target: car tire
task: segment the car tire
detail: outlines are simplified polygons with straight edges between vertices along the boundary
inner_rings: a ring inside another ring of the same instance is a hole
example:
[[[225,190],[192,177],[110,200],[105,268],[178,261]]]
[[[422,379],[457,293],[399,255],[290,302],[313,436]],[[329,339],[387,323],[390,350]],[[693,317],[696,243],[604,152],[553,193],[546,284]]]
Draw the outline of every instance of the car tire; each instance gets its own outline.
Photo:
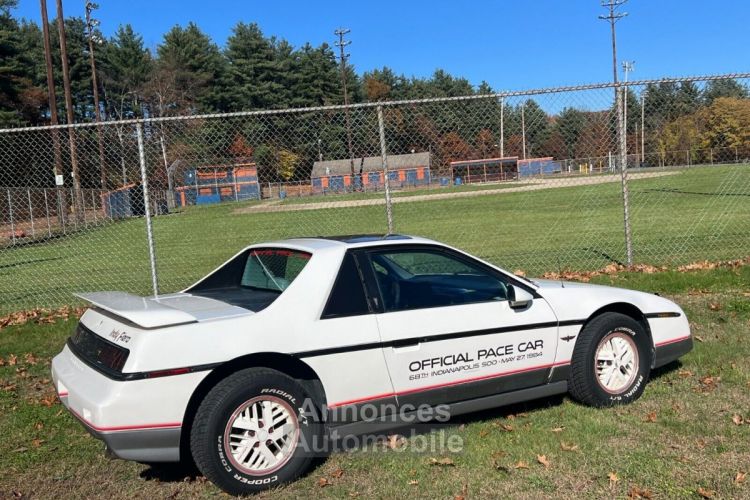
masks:
[[[573,398],[586,405],[596,407],[604,407],[629,403],[639,398],[644,390],[649,378],[651,362],[651,343],[645,330],[639,322],[624,314],[610,312],[597,316],[585,325],[575,346],[571,362],[571,373],[569,381],[569,391]]]
[[[309,410],[312,399],[297,381],[278,371],[265,368],[251,368],[234,373],[217,384],[206,396],[197,410],[190,435],[191,450],[196,466],[207,478],[227,493],[234,495],[252,494],[296,479],[307,471],[315,454],[315,449],[321,447],[323,436],[321,421],[314,417]]]

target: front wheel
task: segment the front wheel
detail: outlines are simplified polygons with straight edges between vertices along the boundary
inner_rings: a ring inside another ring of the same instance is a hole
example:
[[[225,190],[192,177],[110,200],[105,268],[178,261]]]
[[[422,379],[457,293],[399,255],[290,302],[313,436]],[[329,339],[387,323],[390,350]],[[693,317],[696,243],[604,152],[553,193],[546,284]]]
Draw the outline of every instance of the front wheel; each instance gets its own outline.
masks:
[[[296,479],[308,469],[312,461],[314,444],[322,440],[322,427],[318,420],[305,414],[304,410],[309,402],[309,397],[295,380],[277,371],[268,369],[246,369],[229,376],[214,387],[205,398],[197,411],[191,433],[191,450],[197,467],[209,480],[228,493],[235,495],[247,495]]]
[[[581,332],[572,357],[569,389],[572,396],[580,402],[590,406],[601,407],[629,403],[639,398],[644,390],[649,378],[651,359],[650,341],[643,327],[631,317],[617,313],[605,313],[595,318],[587,324]]]

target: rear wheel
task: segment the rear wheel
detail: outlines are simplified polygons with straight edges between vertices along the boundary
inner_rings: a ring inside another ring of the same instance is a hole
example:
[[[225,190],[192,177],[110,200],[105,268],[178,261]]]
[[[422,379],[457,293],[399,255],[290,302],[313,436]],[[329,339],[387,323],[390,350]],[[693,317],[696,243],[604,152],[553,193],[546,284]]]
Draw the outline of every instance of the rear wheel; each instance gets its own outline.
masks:
[[[277,371],[265,369],[245,369],[228,377],[215,386],[204,399],[197,411],[191,433],[191,449],[196,465],[205,476],[226,492],[236,495],[251,494],[296,479],[309,468],[313,455],[312,445],[322,442],[322,427],[318,420],[304,413],[309,397],[297,381]]]
[[[581,332],[572,357],[569,389],[572,396],[580,402],[592,406],[598,407],[629,403],[639,398],[643,392],[648,381],[651,361],[650,341],[643,327],[631,317],[617,313],[605,313],[590,321]]]

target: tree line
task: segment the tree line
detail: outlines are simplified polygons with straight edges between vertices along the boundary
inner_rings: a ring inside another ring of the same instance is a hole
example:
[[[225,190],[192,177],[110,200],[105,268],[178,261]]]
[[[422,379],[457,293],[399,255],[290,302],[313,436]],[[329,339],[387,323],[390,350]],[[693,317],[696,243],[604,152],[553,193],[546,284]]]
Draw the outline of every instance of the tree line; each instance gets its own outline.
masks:
[[[238,22],[222,47],[194,23],[170,28],[153,51],[146,47],[142,37],[128,24],[120,26],[110,38],[95,32],[100,111],[105,120],[334,105],[343,103],[340,66],[333,48],[327,43],[295,47],[282,38],[266,35],[257,24]],[[605,156],[614,149],[614,98],[598,109],[591,109],[583,94],[581,105],[564,107],[555,113],[546,111],[534,98],[491,99],[386,107],[386,135],[390,154],[430,150],[438,170],[454,160],[507,156],[550,156],[559,159]],[[352,152],[348,150],[344,114],[340,111],[287,115],[270,115],[256,119],[212,121],[149,126],[146,130],[148,148],[159,161],[152,162],[152,176],[166,184],[166,170],[175,160],[204,164],[242,158],[257,162],[262,180],[306,180],[315,160],[378,155],[377,121],[371,109],[351,111]],[[709,81],[703,89],[691,82],[653,84],[627,94],[629,152],[638,147],[641,106],[645,102],[645,141],[650,152],[687,148],[750,147],[750,119],[747,114],[748,89],[735,79]],[[0,0],[0,127],[48,124],[49,119],[42,29],[39,24],[12,16],[17,0]],[[489,94],[495,90],[485,81],[474,87],[468,80],[438,69],[428,78],[406,77],[387,67],[361,73],[347,63],[345,77],[351,103]],[[65,18],[74,122],[92,122],[95,116],[86,22],[80,17]],[[108,144],[105,158],[83,157],[80,176],[85,187],[100,187],[99,172],[107,163],[105,185],[119,184],[119,167],[134,157],[132,142],[118,129],[114,147]],[[19,152],[22,142],[4,144],[3,163],[16,176],[37,174],[49,178],[48,160],[37,158],[34,151]],[[62,72],[56,19],[49,23],[56,92],[62,93]],[[58,114],[64,122],[64,99],[58,95]],[[81,131],[81,141],[93,137],[95,129]]]

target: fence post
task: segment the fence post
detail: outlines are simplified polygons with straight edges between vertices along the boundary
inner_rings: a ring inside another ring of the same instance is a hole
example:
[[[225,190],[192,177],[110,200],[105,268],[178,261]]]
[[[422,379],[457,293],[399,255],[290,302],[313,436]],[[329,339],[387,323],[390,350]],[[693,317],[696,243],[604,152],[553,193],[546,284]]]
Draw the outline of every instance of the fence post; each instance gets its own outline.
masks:
[[[32,202],[30,194],[30,188],[27,188],[27,195],[29,211],[30,220],[31,224],[32,238],[36,237],[35,236],[35,228],[33,214]]]
[[[51,237],[51,228],[49,212],[49,206],[46,187],[43,191],[44,191],[45,207],[46,220],[48,229],[48,237]]]
[[[9,215],[11,228],[11,232],[12,244],[15,245],[16,243],[15,228],[13,216],[12,201],[11,196],[10,189],[7,189],[7,195],[9,210]]]
[[[631,229],[629,211],[629,197],[627,163],[627,147],[624,122],[623,103],[623,89],[618,86],[616,90],[617,123],[619,144],[619,159],[621,174],[624,225],[627,267],[633,266],[633,255]]]
[[[380,104],[377,108],[377,114],[379,126],[379,133],[384,179],[385,200],[388,234],[393,234],[393,223],[392,202],[390,190],[390,183],[387,156],[384,122],[382,107]]]
[[[158,287],[156,261],[150,205],[145,156],[144,150],[142,125],[139,121],[136,125],[137,138],[143,195],[144,208],[146,221],[146,226],[150,265],[152,286],[154,296],[158,295]]]

